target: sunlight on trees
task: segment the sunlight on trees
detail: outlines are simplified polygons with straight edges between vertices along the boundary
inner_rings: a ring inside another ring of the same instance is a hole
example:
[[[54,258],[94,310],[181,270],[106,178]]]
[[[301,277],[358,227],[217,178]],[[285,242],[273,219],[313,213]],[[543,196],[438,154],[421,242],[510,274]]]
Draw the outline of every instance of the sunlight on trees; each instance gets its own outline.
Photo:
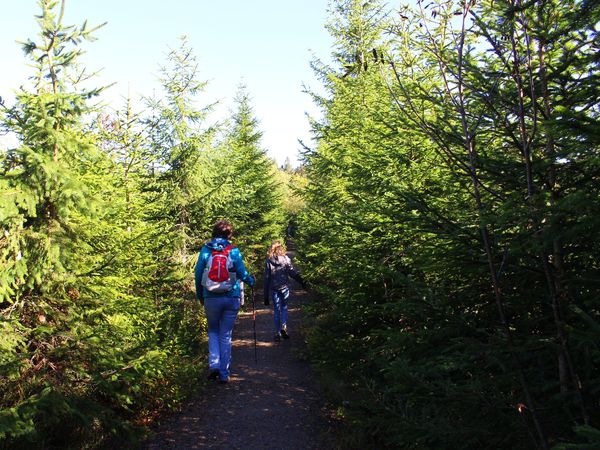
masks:
[[[396,9],[378,0],[332,0],[327,28],[335,40],[330,65],[316,57],[311,64],[324,86],[324,94],[308,93],[323,113],[322,120],[311,119],[315,147],[305,148],[301,167],[277,167],[261,144],[262,132],[247,87],[239,86],[234,110],[226,123],[213,123],[195,53],[184,36],[160,64],[160,92],[146,96],[142,110],[135,110],[131,97],[114,109],[91,103],[101,91],[78,61],[83,47],[98,27],[63,25],[64,1],[39,0],[39,36],[22,44],[32,71],[32,88],[19,90],[14,105],[0,104],[0,130],[10,136],[0,151],[0,438],[3,448],[70,447],[101,448],[111,441],[134,447],[148,424],[179,405],[196,387],[199,373],[205,369],[205,322],[193,292],[192,267],[214,221],[225,217],[234,223],[235,239],[252,271],[259,275],[268,243],[293,230],[299,265],[313,287],[306,338],[309,356],[344,426],[339,448],[565,449],[599,447],[600,313],[598,308],[600,212],[598,70],[600,8],[598,3],[578,0],[422,1]]]

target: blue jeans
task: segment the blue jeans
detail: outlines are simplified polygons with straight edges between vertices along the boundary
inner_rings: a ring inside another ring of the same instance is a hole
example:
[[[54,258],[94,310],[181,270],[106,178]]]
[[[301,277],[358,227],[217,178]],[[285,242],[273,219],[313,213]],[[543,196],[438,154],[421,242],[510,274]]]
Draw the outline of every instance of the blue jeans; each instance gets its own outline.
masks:
[[[279,290],[271,290],[271,300],[273,305],[274,311],[274,321],[275,333],[279,333],[280,330],[286,328],[288,316],[288,307],[289,289],[286,287]]]
[[[221,380],[228,380],[230,374],[229,369],[231,360],[232,332],[238,312],[240,308],[240,299],[235,297],[210,297],[205,299],[204,307],[207,320],[208,332],[209,370],[219,370],[219,376]]]

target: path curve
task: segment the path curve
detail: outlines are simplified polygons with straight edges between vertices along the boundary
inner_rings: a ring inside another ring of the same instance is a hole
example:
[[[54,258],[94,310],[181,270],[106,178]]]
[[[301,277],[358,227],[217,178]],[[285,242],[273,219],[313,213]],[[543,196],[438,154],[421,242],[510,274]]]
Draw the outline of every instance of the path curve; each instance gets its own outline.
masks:
[[[302,450],[335,448],[332,439],[330,415],[321,397],[316,379],[308,363],[299,357],[305,349],[299,332],[303,324],[301,306],[308,298],[305,291],[292,290],[289,305],[288,329],[291,339],[278,342],[273,342],[273,325],[271,308],[262,304],[262,292],[255,292],[256,300],[257,363],[255,361],[251,299],[246,299],[245,311],[240,312],[233,334],[233,344],[230,382],[225,385],[209,383],[198,399],[191,401],[178,413],[166,419],[144,446],[145,450],[186,449]]]

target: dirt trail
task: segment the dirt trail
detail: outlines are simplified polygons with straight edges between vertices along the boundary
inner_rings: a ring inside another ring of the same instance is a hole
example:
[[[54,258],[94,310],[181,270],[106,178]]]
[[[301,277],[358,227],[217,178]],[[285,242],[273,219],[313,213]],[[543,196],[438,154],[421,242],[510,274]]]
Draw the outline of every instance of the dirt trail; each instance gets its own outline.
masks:
[[[256,292],[256,322],[258,363],[255,363],[252,311],[250,299],[246,299],[245,312],[240,312],[233,334],[232,373],[228,384],[209,383],[207,389],[178,413],[167,419],[143,447],[147,450],[166,449],[239,449],[284,450],[330,449],[336,447],[331,440],[329,414],[324,405],[313,373],[307,362],[301,360],[298,355],[303,351],[303,342],[299,334],[302,324],[302,315],[300,307],[306,300],[306,292],[292,290],[289,305],[288,329],[291,339],[275,343],[271,308],[262,304],[262,292]]]

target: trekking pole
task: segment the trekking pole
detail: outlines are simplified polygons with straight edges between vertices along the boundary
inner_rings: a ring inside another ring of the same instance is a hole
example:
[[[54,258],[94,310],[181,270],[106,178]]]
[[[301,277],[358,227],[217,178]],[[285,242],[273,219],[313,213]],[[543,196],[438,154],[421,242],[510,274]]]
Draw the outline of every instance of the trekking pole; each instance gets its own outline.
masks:
[[[255,364],[257,364],[257,345],[256,326],[256,316],[255,305],[254,292],[254,288],[255,287],[251,286],[252,309],[253,317],[253,330],[254,344]]]

